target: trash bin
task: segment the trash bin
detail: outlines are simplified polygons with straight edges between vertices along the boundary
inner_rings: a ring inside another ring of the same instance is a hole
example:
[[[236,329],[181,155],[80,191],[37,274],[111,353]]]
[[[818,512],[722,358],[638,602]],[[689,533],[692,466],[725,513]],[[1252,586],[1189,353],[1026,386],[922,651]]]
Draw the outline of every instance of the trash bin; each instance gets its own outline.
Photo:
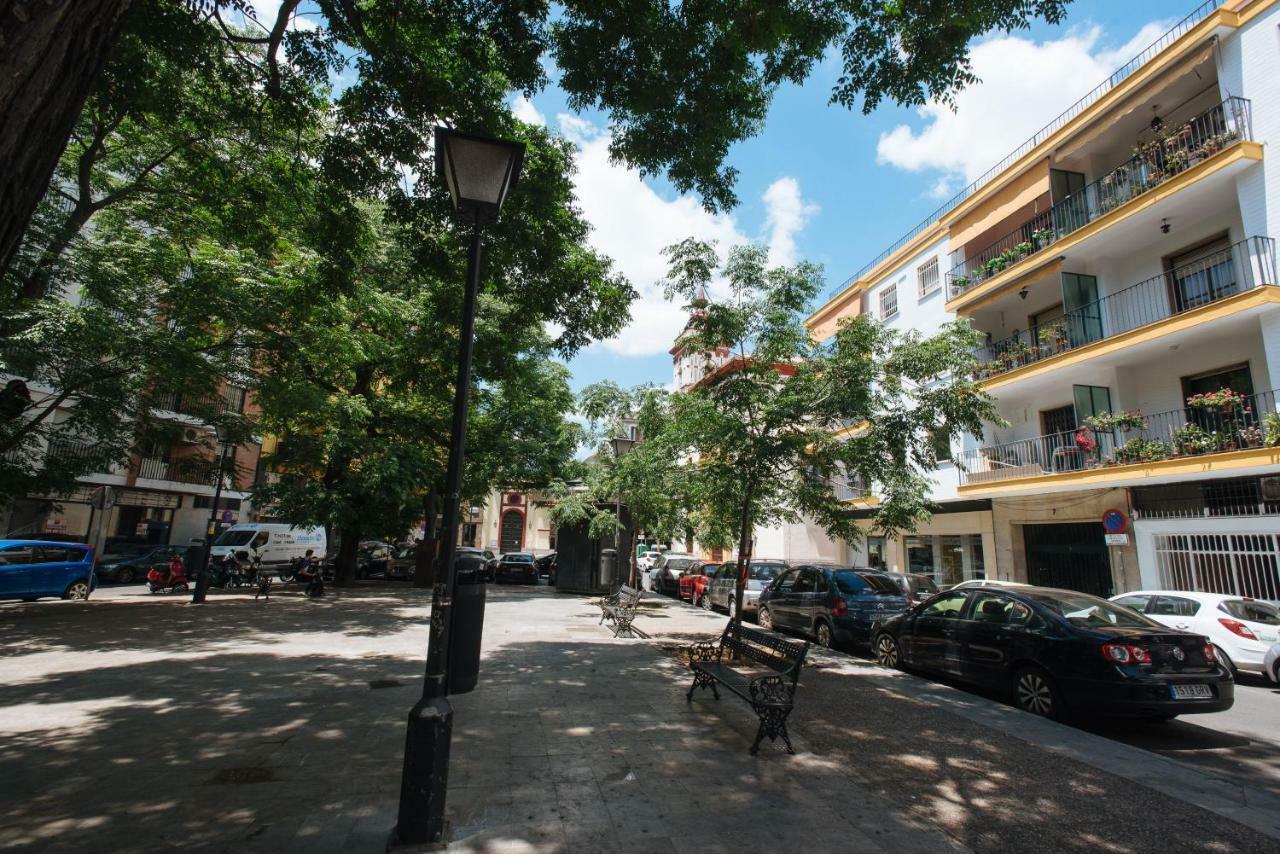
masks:
[[[618,585],[618,555],[616,549],[602,549],[600,555],[600,586],[605,589],[612,590]]]
[[[456,569],[447,668],[448,688],[450,695],[471,692],[477,684],[480,661],[486,594],[484,575],[485,562],[482,556],[460,555],[456,557]]]

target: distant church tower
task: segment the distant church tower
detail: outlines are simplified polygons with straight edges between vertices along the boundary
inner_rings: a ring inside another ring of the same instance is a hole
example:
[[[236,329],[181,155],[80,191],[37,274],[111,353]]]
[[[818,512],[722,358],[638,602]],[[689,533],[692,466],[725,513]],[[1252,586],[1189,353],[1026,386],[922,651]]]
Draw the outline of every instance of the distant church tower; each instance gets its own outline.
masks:
[[[692,350],[686,343],[691,333],[695,320],[705,315],[705,307],[710,303],[704,287],[700,289],[691,304],[690,318],[676,338],[673,347],[669,350],[673,363],[673,386],[678,391],[687,391],[713,371],[728,361],[730,353],[728,348],[718,347],[711,353]]]

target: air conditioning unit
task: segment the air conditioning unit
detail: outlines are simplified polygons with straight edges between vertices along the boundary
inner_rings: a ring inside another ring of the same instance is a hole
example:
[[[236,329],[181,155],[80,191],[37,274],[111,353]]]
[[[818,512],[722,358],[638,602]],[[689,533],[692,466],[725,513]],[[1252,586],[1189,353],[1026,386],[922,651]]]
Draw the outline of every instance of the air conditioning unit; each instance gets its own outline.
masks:
[[[200,435],[199,431],[193,428],[185,428],[183,432],[183,437],[182,441],[186,444],[200,444]]]
[[[1260,477],[1260,491],[1263,500],[1269,502],[1280,502],[1280,476]]]

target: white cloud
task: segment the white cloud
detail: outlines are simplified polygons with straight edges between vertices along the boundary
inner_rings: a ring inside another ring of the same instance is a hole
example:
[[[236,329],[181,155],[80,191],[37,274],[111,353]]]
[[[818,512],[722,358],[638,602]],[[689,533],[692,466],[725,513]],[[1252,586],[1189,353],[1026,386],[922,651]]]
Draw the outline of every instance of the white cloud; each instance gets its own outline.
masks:
[[[563,113],[556,117],[561,132],[579,147],[575,191],[580,208],[593,229],[590,240],[593,247],[612,258],[640,293],[631,310],[631,322],[618,337],[594,345],[624,356],[650,356],[667,352],[688,318],[679,302],[666,301],[660,283],[668,267],[662,248],[689,237],[715,242],[721,253],[752,240],[732,215],[708,213],[694,196],[664,197],[643,181],[638,172],[610,160],[608,132],[579,116]],[[785,263],[794,257],[796,235],[817,208],[803,200],[796,180],[786,177],[774,182],[762,197],[766,211],[765,236],[776,263]],[[714,282],[711,291],[712,299],[727,292]]]
[[[511,102],[512,110],[516,118],[527,124],[546,126],[545,116],[539,111],[528,98],[522,95],[516,95]]]
[[[794,177],[786,176],[774,181],[766,190],[762,197],[766,207],[766,227],[768,231],[769,262],[774,265],[791,265],[796,263],[796,236],[810,218],[818,212],[818,206],[807,202],[802,198],[798,182]]]
[[[1057,40],[1038,42],[1018,36],[996,37],[983,42],[972,50],[973,70],[982,82],[957,94],[955,111],[941,104],[928,104],[917,111],[924,123],[916,128],[904,123],[881,135],[877,149],[878,162],[913,171],[938,170],[944,174],[929,195],[944,199],[958,180],[968,183],[980,176],[1015,148],[1166,31],[1168,22],[1147,23],[1128,43],[1111,49],[1100,44],[1104,32],[1098,27],[1071,32]]]
[[[251,0],[250,4],[256,16],[256,20],[263,28],[269,32],[279,16],[281,5],[279,0]],[[320,24],[312,12],[293,11],[288,28],[303,31],[319,30]]]

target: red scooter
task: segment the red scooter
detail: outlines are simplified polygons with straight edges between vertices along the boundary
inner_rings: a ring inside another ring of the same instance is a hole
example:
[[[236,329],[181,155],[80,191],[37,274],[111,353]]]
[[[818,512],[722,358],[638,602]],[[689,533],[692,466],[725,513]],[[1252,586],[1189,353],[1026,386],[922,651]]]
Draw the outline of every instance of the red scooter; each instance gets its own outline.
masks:
[[[152,568],[147,575],[150,591],[153,595],[163,590],[182,591],[187,591],[189,587],[185,566],[178,564],[163,568]]]

